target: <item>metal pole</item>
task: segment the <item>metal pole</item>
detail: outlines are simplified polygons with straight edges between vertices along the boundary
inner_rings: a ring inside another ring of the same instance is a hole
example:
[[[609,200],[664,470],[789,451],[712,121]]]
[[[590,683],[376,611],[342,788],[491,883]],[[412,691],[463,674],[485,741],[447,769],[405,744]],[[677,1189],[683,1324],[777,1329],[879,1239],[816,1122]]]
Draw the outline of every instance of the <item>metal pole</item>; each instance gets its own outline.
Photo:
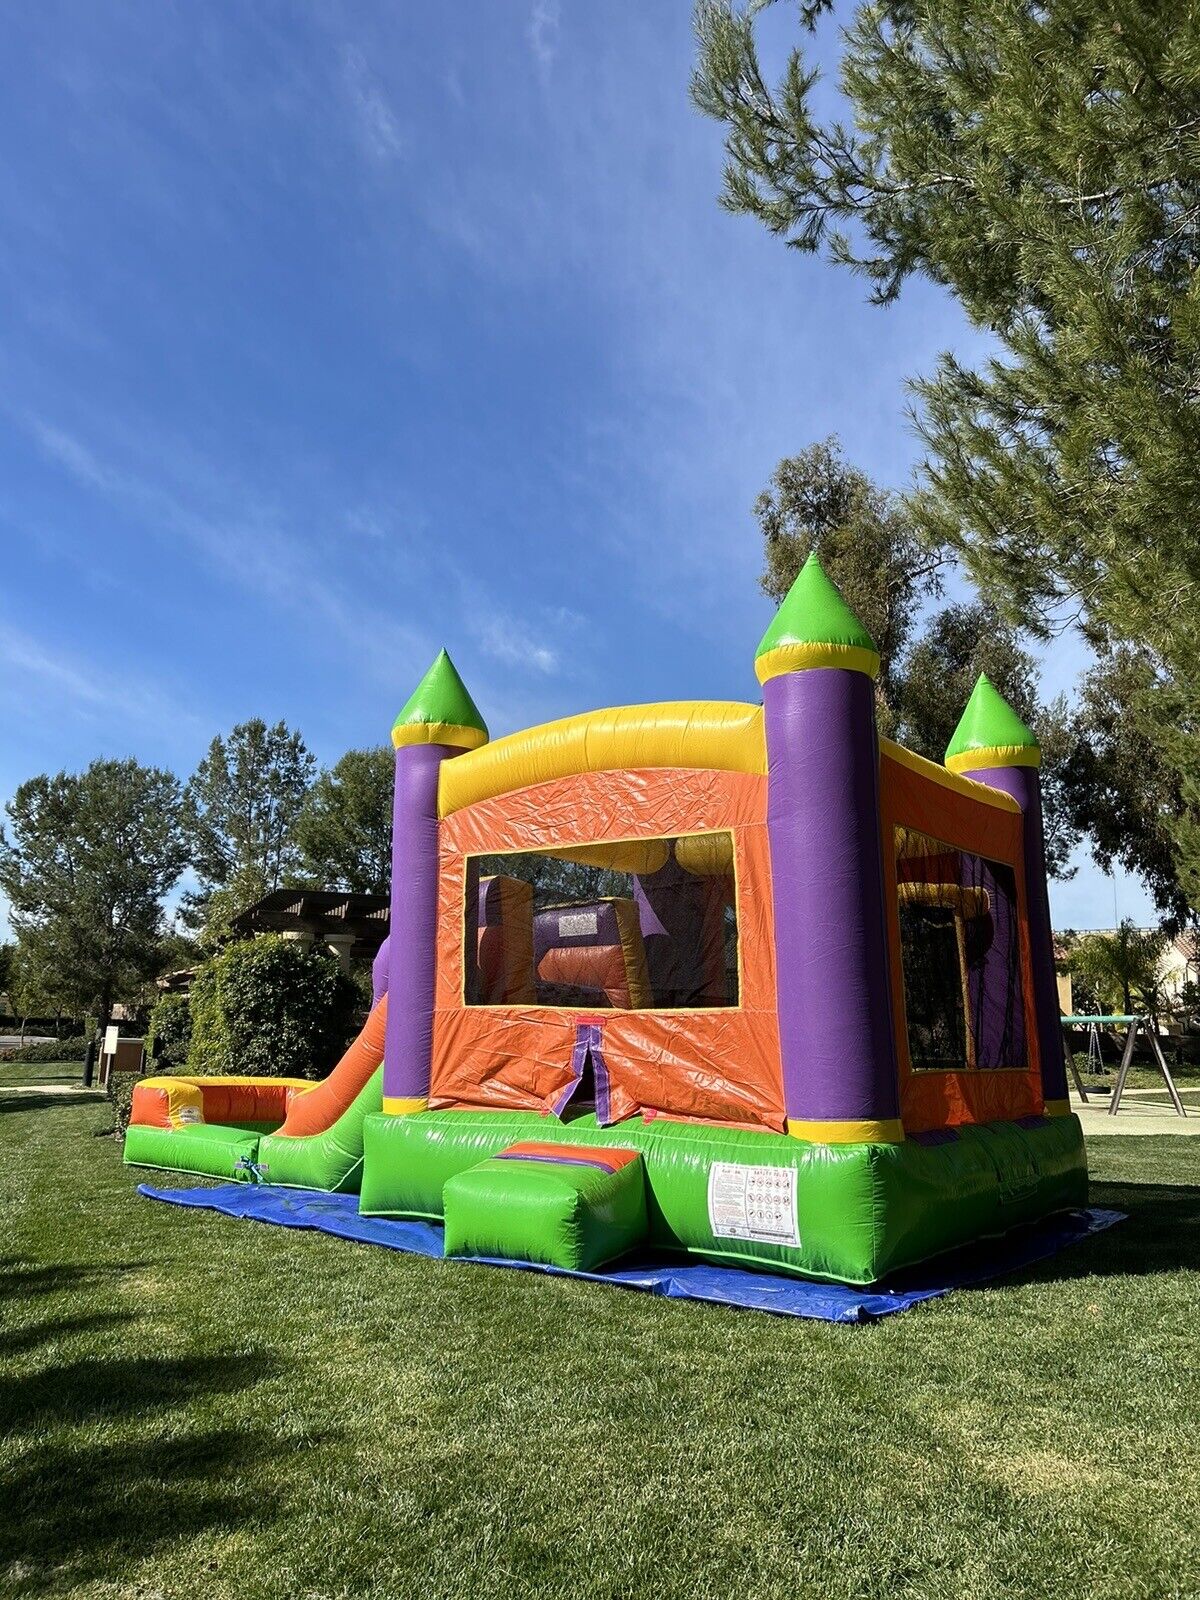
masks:
[[[1065,1056],[1074,1080],[1075,1086],[1083,1102],[1088,1104],[1088,1096],[1075,1061],[1071,1040],[1065,1022],[1062,1028],[1062,1033],[1065,1050]]]
[[[1139,1017],[1131,1020],[1117,1078],[1109,1108],[1109,1115],[1116,1115],[1118,1110],[1132,1060],[1136,1034],[1143,1021]]]
[[[1156,1030],[1151,1023],[1147,1028],[1153,1050],[1160,1070],[1166,1084],[1176,1112],[1181,1117],[1186,1117],[1186,1111],[1166,1063],[1157,1035]]]

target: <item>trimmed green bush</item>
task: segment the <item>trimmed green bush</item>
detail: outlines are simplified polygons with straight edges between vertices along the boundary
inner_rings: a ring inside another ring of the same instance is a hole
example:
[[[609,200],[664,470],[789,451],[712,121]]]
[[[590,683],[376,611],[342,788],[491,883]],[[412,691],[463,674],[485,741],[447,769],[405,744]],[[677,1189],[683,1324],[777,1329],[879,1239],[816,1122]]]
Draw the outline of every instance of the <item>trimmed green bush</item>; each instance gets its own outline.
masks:
[[[191,1039],[186,1062],[188,1073],[290,1076],[314,1079],[328,1074],[351,1036],[359,1005],[355,983],[342,973],[335,957],[322,947],[306,946],[278,935],[269,935],[229,946],[201,967],[190,988]]]
[[[146,1038],[146,1051],[149,1070],[156,1073],[169,1073],[183,1068],[186,1063],[192,1035],[192,1017],[189,999],[185,995],[167,993],[158,999],[151,1013]]]
[[[83,1035],[69,1038],[10,1048],[0,1051],[0,1061],[8,1063],[35,1063],[84,1062],[88,1040]]]
[[[133,1093],[136,1086],[140,1079],[135,1073],[110,1073],[106,1089],[106,1093],[112,1109],[113,1121],[112,1134],[119,1139],[123,1139],[127,1130],[131,1114]]]

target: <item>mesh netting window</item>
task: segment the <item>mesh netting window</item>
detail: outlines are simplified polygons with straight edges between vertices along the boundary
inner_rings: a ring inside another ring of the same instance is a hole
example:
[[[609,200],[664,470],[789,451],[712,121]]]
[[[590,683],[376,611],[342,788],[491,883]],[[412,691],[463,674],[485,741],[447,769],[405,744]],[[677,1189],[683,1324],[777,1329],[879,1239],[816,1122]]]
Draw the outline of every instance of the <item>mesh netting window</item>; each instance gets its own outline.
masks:
[[[1027,1067],[1020,957],[1020,935],[1015,876],[1011,867],[959,849],[914,830],[898,827],[895,831],[896,868],[907,1034],[913,1070],[979,1070]]]
[[[473,1005],[528,1004],[576,1009],[667,1009],[738,1006],[738,958],[732,834],[715,833],[570,847],[543,853],[520,852],[468,857],[466,886],[465,1001]]]

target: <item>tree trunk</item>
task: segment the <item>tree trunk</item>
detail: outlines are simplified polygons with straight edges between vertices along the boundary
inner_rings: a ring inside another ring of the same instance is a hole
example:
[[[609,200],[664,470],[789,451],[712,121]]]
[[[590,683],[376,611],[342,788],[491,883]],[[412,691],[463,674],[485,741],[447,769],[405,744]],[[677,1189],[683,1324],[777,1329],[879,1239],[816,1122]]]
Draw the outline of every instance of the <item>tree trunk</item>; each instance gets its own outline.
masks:
[[[98,1020],[99,1024],[99,1031],[102,1037],[110,1024],[113,1005],[113,993],[111,983],[106,983],[101,992]]]
[[[106,983],[101,991],[98,1018],[98,1050],[101,1054],[102,1063],[101,1080],[102,1087],[108,1088],[108,1078],[105,1074],[103,1066],[103,1041],[110,1023],[113,1004],[113,993],[111,983]]]

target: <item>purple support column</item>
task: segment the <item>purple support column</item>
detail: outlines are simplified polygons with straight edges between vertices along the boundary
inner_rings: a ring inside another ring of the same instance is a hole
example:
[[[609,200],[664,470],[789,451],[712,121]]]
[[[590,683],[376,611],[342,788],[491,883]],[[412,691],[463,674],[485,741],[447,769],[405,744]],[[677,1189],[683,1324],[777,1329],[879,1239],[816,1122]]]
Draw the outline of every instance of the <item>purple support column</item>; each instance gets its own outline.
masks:
[[[372,964],[372,1004],[376,1004],[388,990],[388,970],[390,955],[390,946],[389,939],[385,938]]]
[[[429,1096],[436,960],[438,873],[438,779],[441,762],[460,753],[449,745],[414,743],[396,749],[389,959],[387,981],[388,1005],[384,1061],[384,1110],[403,1113],[423,1109]]]
[[[783,1084],[790,1131],[802,1138],[901,1140],[879,827],[878,758],[872,679],[862,671],[820,667],[773,676],[763,685],[768,762],[768,814],[774,906],[778,1006]]]
[[[1039,771],[1032,765],[981,767],[963,775],[1009,794],[1023,811],[1023,849],[1034,1007],[1044,1099],[1048,1110],[1056,1112],[1070,1109],[1053,954],[1053,941],[1044,850],[1044,832]]]

